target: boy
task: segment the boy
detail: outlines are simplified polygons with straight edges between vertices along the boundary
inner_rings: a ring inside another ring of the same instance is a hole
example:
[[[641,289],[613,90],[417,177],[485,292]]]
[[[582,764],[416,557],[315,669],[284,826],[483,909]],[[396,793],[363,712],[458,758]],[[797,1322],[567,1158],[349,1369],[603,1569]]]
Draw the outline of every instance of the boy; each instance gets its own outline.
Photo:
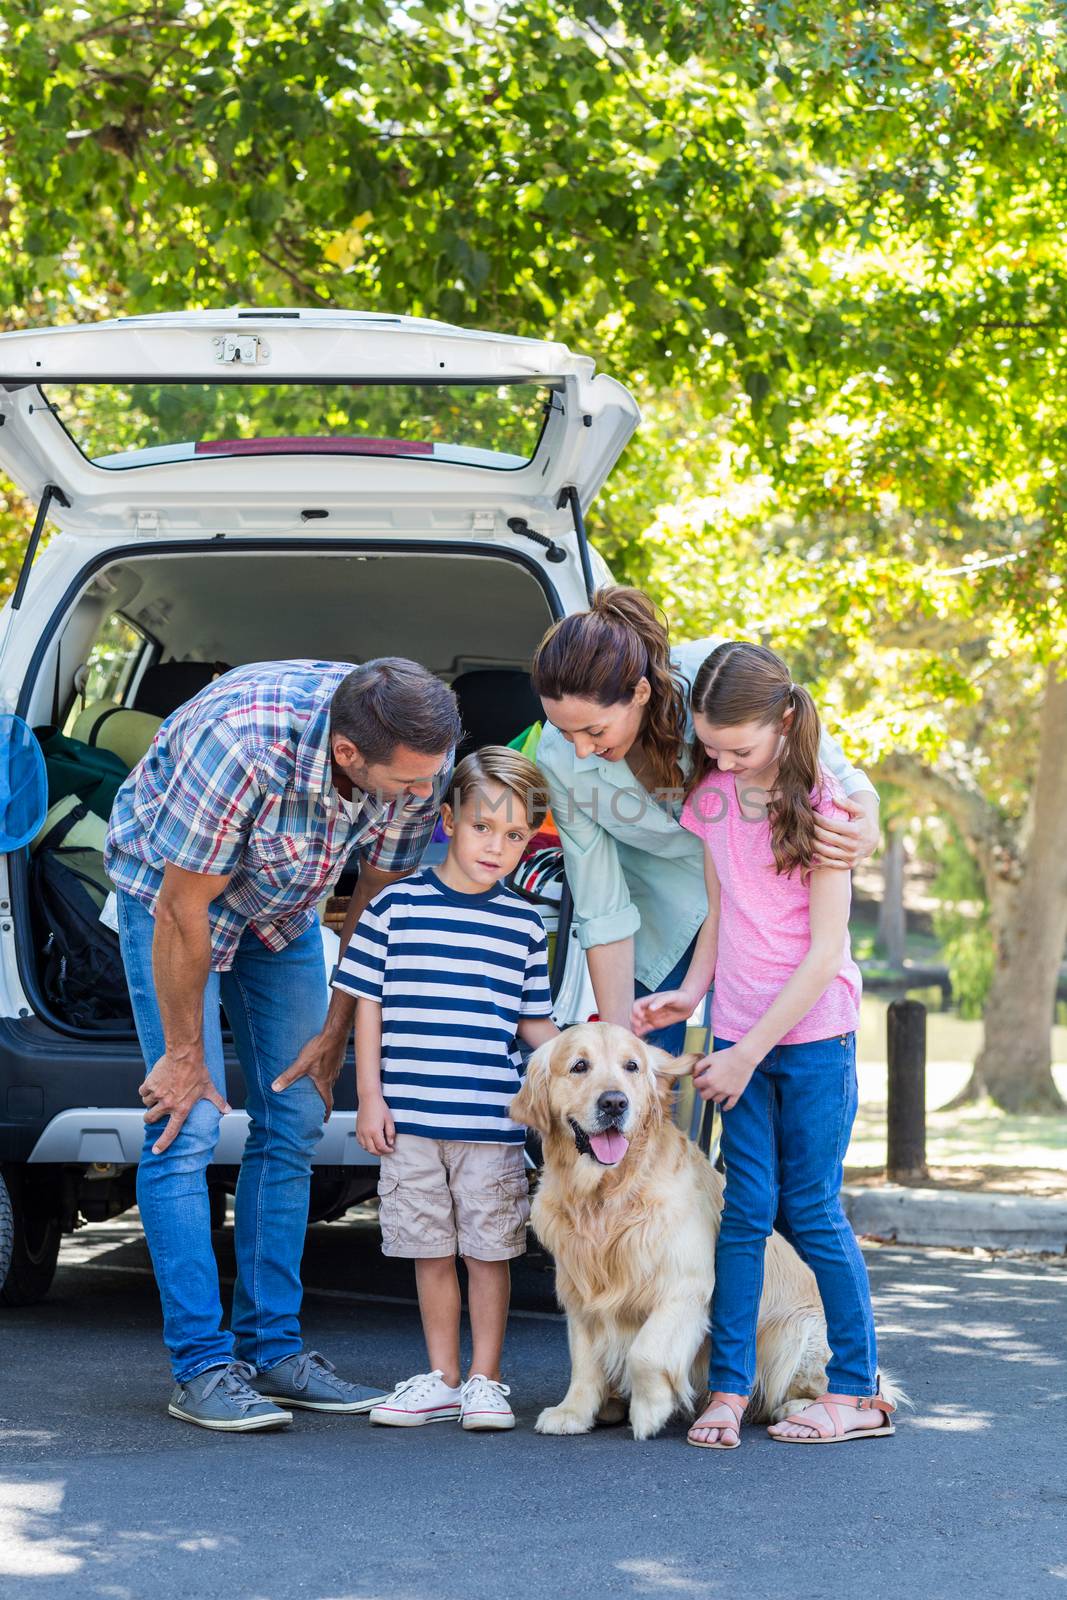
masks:
[[[431,1371],[408,1379],[369,1412],[372,1423],[407,1427],[459,1418],[466,1430],[510,1430],[515,1422],[499,1372],[510,1294],[510,1259],[523,1254],[529,1209],[522,1128],[509,1119],[506,1108],[520,1084],[513,1053],[517,1035],[534,1048],[554,1036],[544,928],[535,909],[503,885],[547,811],[542,781],[533,763],[506,747],[488,746],[460,762],[440,817],[450,841],[447,857],[437,870],[424,869],[381,891],[365,910],[339,966],[334,984],[356,996],[357,1136],[364,1149],[381,1157],[379,1192],[384,1254],[414,1260],[419,1304]],[[470,1375],[460,1384],[460,1292],[455,1260],[457,1249],[466,1262],[473,1347]]]

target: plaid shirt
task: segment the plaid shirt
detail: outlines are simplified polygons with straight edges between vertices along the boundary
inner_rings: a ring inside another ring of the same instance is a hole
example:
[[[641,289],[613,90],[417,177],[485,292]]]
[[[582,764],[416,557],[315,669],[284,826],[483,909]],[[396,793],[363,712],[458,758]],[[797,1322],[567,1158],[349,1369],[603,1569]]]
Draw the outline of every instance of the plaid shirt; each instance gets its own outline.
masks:
[[[404,872],[417,866],[434,828],[452,760],[446,764],[429,799],[406,796],[385,803],[354,789],[353,801],[363,800],[351,821],[333,784],[329,740],[329,706],[336,688],[353,669],[351,663],[299,661],[261,663],[236,669],[218,679],[164,720],[149,750],[118,791],[108,829],[104,866],[116,887],[154,909],[166,862],[200,874],[231,875],[225,890],[210,904],[213,970],[230,969],[239,940],[249,925],[268,948],[278,952],[313,925],[315,904],[333,883],[352,852],[383,871]]]

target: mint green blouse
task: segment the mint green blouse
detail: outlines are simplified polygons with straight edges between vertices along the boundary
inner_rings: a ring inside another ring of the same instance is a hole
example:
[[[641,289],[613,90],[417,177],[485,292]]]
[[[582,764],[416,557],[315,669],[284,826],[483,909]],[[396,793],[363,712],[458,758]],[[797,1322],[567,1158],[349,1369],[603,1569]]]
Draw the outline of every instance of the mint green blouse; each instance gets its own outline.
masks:
[[[636,779],[625,761],[609,762],[593,754],[581,759],[556,727],[547,723],[535,757],[549,792],[553,814],[560,833],[579,942],[584,949],[633,937],[637,981],[654,991],[680,960],[706,917],[707,910],[702,841],[680,825],[681,802],[655,801]],[[875,791],[866,776],[849,763],[840,746],[824,732],[819,758],[848,795]],[[715,636],[678,645],[671,653],[672,666],[689,687],[701,663],[722,640]],[[692,721],[687,711],[686,742],[695,737]]]

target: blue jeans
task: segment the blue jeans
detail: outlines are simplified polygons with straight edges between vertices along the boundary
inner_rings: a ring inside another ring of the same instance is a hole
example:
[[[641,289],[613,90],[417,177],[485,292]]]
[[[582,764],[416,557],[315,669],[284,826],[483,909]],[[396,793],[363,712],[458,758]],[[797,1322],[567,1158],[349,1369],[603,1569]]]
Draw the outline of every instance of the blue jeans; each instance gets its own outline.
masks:
[[[687,1022],[682,1021],[654,1030],[645,1036],[645,1042],[662,1049],[672,1055],[679,1055],[684,1051]],[[635,982],[635,997],[640,998],[653,994],[676,989],[682,984],[688,971],[695,943],[695,938],[673,969],[662,981],[654,991],[639,982]]]
[[[158,1156],[151,1150],[167,1121],[148,1124],[137,1177],[137,1198],[162,1301],[165,1340],[177,1382],[237,1358],[263,1370],[300,1351],[301,1261],[307,1222],[312,1154],[324,1131],[324,1103],[306,1077],[278,1095],[269,1086],[324,1024],[328,995],[320,931],[315,926],[279,953],[270,952],[250,929],[243,933],[231,971],[211,973],[204,991],[204,1057],[213,1084],[225,1098],[226,1086],[219,1008],[223,1004],[244,1074],[250,1127],[237,1186],[235,1204],[236,1281],[231,1332],[223,1330],[218,1271],[212,1247],[206,1171],[219,1136],[220,1112],[206,1099],[196,1103],[172,1144]],[[153,917],[142,903],[120,891],[117,896],[120,943],[140,1043],[148,1071],[164,1052],[164,1037],[152,977]]]
[[[827,1391],[865,1397],[878,1393],[876,1340],[866,1263],[839,1201],[843,1164],[858,1104],[854,1033],[809,1043],[776,1046],[759,1064],[736,1106],[722,1115],[722,1147],[726,1168],[725,1201],[718,1242],[711,1322],[712,1353],[709,1380],[711,1389],[748,1395],[755,1384],[757,1320],[763,1283],[765,1244],[779,1216],[781,1229],[815,1274],[826,1317],[831,1360],[827,1368]],[[729,1041],[715,1038],[715,1051],[729,1048]]]

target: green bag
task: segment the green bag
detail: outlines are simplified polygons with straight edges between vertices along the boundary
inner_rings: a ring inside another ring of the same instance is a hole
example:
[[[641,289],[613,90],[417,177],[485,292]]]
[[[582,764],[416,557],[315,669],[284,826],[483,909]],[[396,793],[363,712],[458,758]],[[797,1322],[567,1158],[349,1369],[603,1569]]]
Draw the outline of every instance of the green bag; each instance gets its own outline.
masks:
[[[537,751],[543,731],[543,724],[538,720],[523,730],[510,741],[507,747],[516,751],[531,760],[535,760]]]
[[[115,797],[129,770],[125,763],[114,753],[65,736],[54,727],[44,727],[34,730],[43,751],[47,773],[49,809],[67,796],[74,795],[99,817],[108,820]]]

